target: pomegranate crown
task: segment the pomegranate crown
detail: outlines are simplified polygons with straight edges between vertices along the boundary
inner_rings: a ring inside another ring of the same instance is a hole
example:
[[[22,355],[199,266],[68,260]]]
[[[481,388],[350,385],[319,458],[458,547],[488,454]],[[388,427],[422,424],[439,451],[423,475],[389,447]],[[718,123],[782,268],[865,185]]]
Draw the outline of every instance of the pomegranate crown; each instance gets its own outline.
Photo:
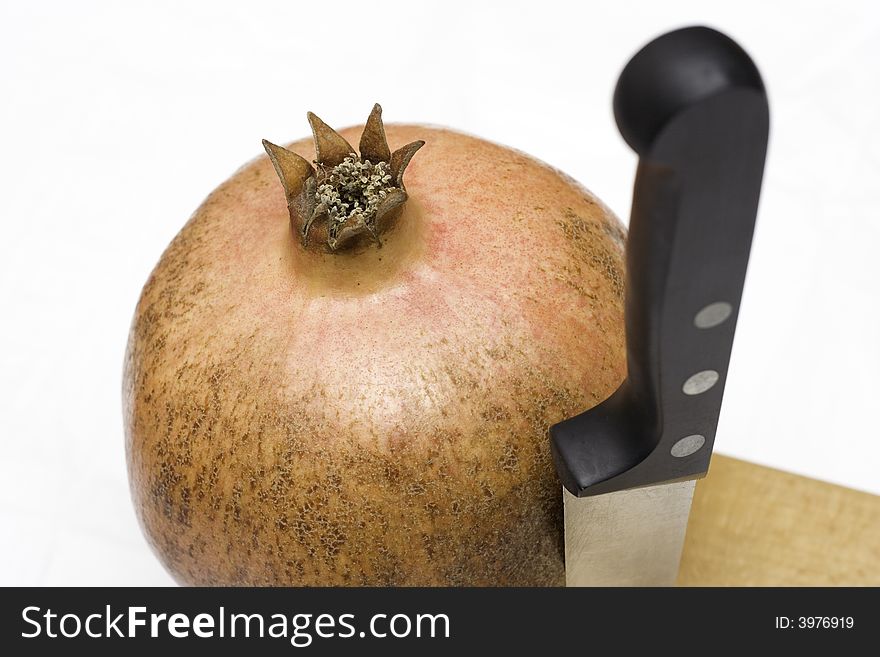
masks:
[[[359,155],[343,137],[310,111],[307,115],[313,134],[316,152],[315,167],[300,155],[264,139],[262,143],[283,185],[292,226],[301,237],[303,245],[308,248],[311,241],[324,243],[331,252],[359,242],[357,238],[367,235],[381,247],[380,236],[399,214],[408,198],[403,182],[403,175],[413,155],[426,142],[417,140],[391,152],[387,142],[379,104],[375,104],[368,118],[359,143]]]

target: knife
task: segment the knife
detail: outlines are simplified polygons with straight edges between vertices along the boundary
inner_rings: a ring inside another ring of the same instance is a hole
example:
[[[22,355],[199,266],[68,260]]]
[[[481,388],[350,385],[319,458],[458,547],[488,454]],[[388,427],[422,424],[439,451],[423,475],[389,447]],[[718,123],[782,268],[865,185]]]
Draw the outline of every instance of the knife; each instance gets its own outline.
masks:
[[[614,95],[614,115],[623,138],[639,155],[626,251],[626,285],[625,322],[628,374],[610,398],[592,409],[554,425],[550,430],[553,461],[564,488],[566,582],[568,586],[667,586],[675,583],[696,479],[706,476],[710,461],[748,261],[766,155],[769,121],[767,97],[759,72],[747,53],[727,36],[706,27],[691,27],[664,34],[640,50],[622,71]]]

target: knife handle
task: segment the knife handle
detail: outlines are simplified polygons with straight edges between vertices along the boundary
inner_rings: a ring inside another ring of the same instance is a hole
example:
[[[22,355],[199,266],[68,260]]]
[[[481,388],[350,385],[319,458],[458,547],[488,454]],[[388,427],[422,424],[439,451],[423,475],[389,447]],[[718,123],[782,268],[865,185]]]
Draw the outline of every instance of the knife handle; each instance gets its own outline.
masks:
[[[618,390],[601,405],[551,427],[551,447],[557,471],[565,487],[575,495],[585,496],[704,476],[708,470],[746,271],[766,155],[769,120],[767,98],[759,72],[747,54],[731,38],[709,28],[695,27],[667,33],[645,46],[624,68],[614,94],[614,112],[621,134],[639,156],[626,252],[627,285],[625,315],[628,374]]]

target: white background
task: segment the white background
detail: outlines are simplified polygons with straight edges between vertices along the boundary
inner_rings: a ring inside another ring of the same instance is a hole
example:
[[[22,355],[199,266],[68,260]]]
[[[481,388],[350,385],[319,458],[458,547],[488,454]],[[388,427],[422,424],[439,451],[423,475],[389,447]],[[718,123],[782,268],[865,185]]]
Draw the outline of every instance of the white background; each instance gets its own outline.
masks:
[[[619,137],[610,110],[610,96],[620,67],[645,41],[668,29],[699,23],[721,28],[742,43],[761,68],[771,97],[772,135],[764,192],[717,445],[717,451],[880,494],[880,383],[880,215],[880,12],[872,2],[538,2],[313,2],[296,2],[3,3],[0,15],[0,501],[0,584],[163,584],[171,582],[150,552],[135,521],[127,489],[120,404],[121,367],[127,329],[139,291],[160,253],[205,195],[244,162],[261,153],[260,138],[281,142],[308,134],[305,112],[311,108],[336,127],[363,121],[374,101],[383,103],[386,120],[445,124],[520,148],[571,173],[627,218],[636,158]]]

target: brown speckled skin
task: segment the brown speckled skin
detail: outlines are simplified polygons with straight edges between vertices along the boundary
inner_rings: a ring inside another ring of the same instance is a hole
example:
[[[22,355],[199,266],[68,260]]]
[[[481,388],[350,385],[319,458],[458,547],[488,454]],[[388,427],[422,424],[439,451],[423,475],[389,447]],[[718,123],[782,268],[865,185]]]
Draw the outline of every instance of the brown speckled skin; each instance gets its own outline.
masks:
[[[145,286],[134,317],[125,364],[124,407],[131,489],[141,524],[157,555],[180,583],[207,585],[562,585],[563,579],[561,488],[551,467],[547,426],[604,399],[624,377],[622,258],[623,228],[602,204],[566,177],[521,153],[454,132],[422,126],[387,126],[391,148],[419,138],[427,142],[405,174],[410,201],[383,248],[342,255],[304,253],[291,233],[282,187],[265,155],[247,165],[211,194],[169,246]],[[291,146],[309,160],[315,159],[309,140]],[[356,145],[360,128],[342,131]]]

